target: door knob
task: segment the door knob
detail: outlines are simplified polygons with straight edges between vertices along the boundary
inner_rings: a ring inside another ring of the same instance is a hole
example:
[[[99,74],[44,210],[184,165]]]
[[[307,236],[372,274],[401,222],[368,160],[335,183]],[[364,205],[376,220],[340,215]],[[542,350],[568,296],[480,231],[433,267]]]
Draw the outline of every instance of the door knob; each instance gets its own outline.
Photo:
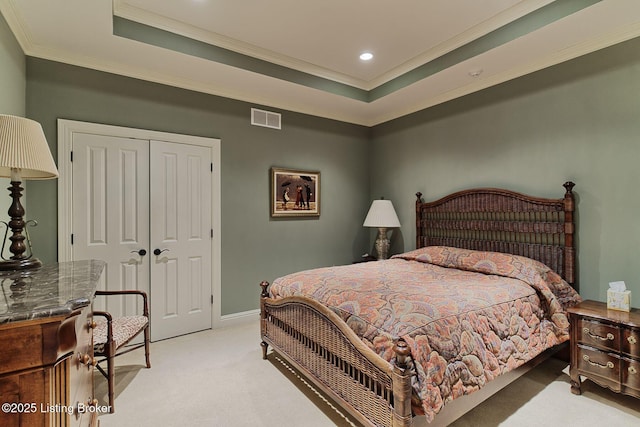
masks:
[[[145,256],[147,253],[148,252],[144,249],[141,249],[137,251],[131,251],[131,253],[137,253],[141,256]]]
[[[162,250],[158,248],[157,248],[153,251],[154,255],[159,256],[162,252],[169,251],[169,249],[162,249]]]

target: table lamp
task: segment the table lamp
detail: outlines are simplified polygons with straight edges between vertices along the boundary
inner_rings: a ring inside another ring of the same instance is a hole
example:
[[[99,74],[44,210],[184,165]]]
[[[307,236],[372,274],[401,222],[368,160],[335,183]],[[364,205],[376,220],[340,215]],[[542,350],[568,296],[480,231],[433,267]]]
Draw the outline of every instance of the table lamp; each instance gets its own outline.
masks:
[[[387,236],[387,228],[400,227],[400,223],[397,216],[391,201],[382,198],[379,200],[374,200],[365,219],[363,226],[368,227],[378,227],[378,233],[375,246],[379,260],[387,259],[390,242]]]
[[[23,189],[21,185],[23,179],[32,179],[37,180],[58,178],[58,172],[41,126],[38,122],[26,118],[0,114],[0,177],[10,178],[10,185],[8,189],[12,198],[12,203],[7,211],[11,221],[6,223],[7,231],[11,228],[12,234],[9,238],[11,242],[9,250],[13,255],[8,259],[4,259],[4,253],[0,254],[3,259],[0,263],[0,270],[18,270],[41,267],[42,263],[36,258],[32,258],[31,243],[27,240],[30,250],[28,255],[25,254],[26,248],[24,230],[26,224],[24,220],[25,210],[20,201]]]

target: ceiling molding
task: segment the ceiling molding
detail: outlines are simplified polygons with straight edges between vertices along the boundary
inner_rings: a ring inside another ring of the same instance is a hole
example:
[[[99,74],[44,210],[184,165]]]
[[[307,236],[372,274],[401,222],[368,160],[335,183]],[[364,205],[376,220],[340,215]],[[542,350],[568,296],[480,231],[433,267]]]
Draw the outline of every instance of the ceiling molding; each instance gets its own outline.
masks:
[[[472,83],[443,93],[435,97],[430,98],[429,101],[410,105],[401,110],[395,111],[390,114],[379,115],[373,118],[368,126],[373,126],[441,104],[479,91],[559,64],[640,36],[640,23],[634,23],[611,32],[601,37],[594,38],[572,46],[566,49],[528,63],[520,67],[510,69],[507,71],[476,80]]]
[[[130,5],[121,0],[114,0],[114,16],[137,22],[185,37],[203,42],[285,67],[326,79],[365,90],[371,85],[366,81],[307,62],[303,61],[265,49],[219,34],[212,32],[157,14]]]
[[[112,31],[113,15],[110,2],[89,2],[74,0],[53,4],[48,0],[0,0],[0,10],[25,54],[30,56],[236,100],[282,112],[291,111],[371,127],[525,75],[627,40],[640,36],[640,11],[632,8],[636,0],[600,0],[593,6],[584,9],[511,41],[469,57],[459,55],[459,61],[438,72],[398,88],[383,97],[365,102],[318,88],[311,87],[190,55],[114,36]],[[486,22],[471,28],[479,32],[474,35],[464,32],[449,40],[452,45],[441,44],[437,47],[452,53],[458,44],[464,47],[466,38],[490,33],[496,22]],[[519,3],[511,9],[526,6],[535,11],[537,5],[553,3],[549,0],[532,0]],[[485,69],[476,79],[469,76],[469,71],[476,67]],[[566,5],[584,5],[593,0],[573,0],[567,3],[555,0]],[[526,10],[508,10],[515,16]],[[86,32],[87,40],[81,38]]]
[[[151,69],[120,64],[109,61],[101,61],[99,58],[73,54],[66,51],[56,50],[32,44],[24,33],[16,34],[17,40],[23,40],[25,53],[30,56],[148,81],[237,100],[284,110],[290,110],[325,118],[371,127],[490,87],[578,57],[640,36],[640,23],[635,23],[618,30],[573,46],[560,52],[509,71],[476,80],[472,83],[441,94],[426,101],[409,105],[387,114],[382,114],[367,118],[345,114],[335,109],[325,109],[293,102],[273,102],[272,98],[262,97],[254,92],[242,92],[221,87],[213,87],[194,80],[180,79],[173,75],[161,73]]]
[[[37,47],[31,49],[27,55],[37,58],[108,73],[197,92],[245,102],[255,105],[265,106],[282,110],[288,110],[339,121],[365,126],[371,126],[370,121],[360,115],[351,115],[335,108],[322,108],[303,102],[294,102],[290,101],[274,102],[272,97],[260,95],[254,91],[243,92],[235,89],[229,90],[223,86],[210,86],[196,80],[180,78],[172,74],[162,73],[150,68],[136,67],[111,61],[103,61],[99,58],[73,54],[66,51],[59,51],[49,48]],[[278,79],[273,79],[272,84],[276,84]]]
[[[166,29],[117,16],[113,17],[113,34],[125,38],[224,64],[268,76],[282,79],[297,84],[330,92],[334,94],[369,103],[436,74],[444,71],[459,63],[481,55],[486,52],[538,31],[562,19],[573,15],[603,0],[572,0],[563,2],[547,2],[543,7],[527,9],[524,15],[507,10],[486,22],[460,34],[456,41],[464,44],[416,67],[411,70],[368,91],[284,66],[186,36],[172,30],[172,26],[182,24],[161,16],[147,13],[141,9],[129,8],[138,12],[131,14],[143,17],[149,15],[168,21],[163,25]],[[513,8],[521,12],[523,8]]]
[[[447,54],[502,27],[508,23],[527,15],[551,3],[556,0],[529,0],[523,1],[501,13],[496,15],[490,19],[479,24],[439,45],[435,48],[428,51],[408,61],[372,80],[368,84],[366,89],[371,90],[403,75],[421,66]]]
[[[319,77],[291,68],[286,67],[193,39],[168,31],[137,22],[113,16],[113,35],[139,42],[152,46],[226,65],[242,70],[280,79],[296,84],[329,92],[333,94],[350,98],[363,102],[369,102],[369,93],[361,89],[332,80]]]
[[[415,69],[502,27],[507,24],[554,2],[554,0],[525,0],[460,34],[453,38],[449,39],[430,50],[409,60],[371,80],[367,81],[323,67],[247,43],[170,18],[130,5],[124,0],[113,0],[113,15],[123,18],[236,52],[319,77],[355,87],[363,90],[370,91]]]
[[[32,37],[25,22],[20,18],[20,14],[16,10],[12,0],[0,0],[0,11],[10,28],[23,51],[23,52],[32,51],[34,44],[32,41]]]

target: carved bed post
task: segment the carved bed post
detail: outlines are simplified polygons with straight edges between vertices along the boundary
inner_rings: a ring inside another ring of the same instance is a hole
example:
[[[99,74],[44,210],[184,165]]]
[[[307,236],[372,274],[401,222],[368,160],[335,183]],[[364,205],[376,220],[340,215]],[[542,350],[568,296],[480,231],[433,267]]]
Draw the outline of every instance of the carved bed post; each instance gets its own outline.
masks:
[[[263,280],[260,284],[261,289],[262,287],[260,302],[260,319],[261,336],[264,336],[266,333],[267,323],[267,311],[265,305],[264,299],[269,296],[268,291],[269,282]],[[262,356],[265,361],[267,356],[268,344],[264,340],[261,342],[262,352]]]
[[[396,361],[393,368],[393,394],[394,398],[393,417],[393,427],[409,427],[412,423],[411,398],[411,373],[408,366],[410,351],[405,339],[399,338],[394,347],[394,351],[396,355]]]
[[[564,221],[565,245],[564,268],[566,281],[573,286],[575,283],[575,257],[574,234],[575,228],[573,215],[575,207],[574,195],[572,190],[575,185],[572,181],[568,181],[562,185],[567,189],[564,198],[564,206],[565,216]]]
[[[416,196],[417,198],[415,207],[416,211],[416,249],[423,247],[424,245],[420,240],[424,234],[421,230],[422,226],[422,211],[420,207],[422,200],[422,193],[417,191]]]

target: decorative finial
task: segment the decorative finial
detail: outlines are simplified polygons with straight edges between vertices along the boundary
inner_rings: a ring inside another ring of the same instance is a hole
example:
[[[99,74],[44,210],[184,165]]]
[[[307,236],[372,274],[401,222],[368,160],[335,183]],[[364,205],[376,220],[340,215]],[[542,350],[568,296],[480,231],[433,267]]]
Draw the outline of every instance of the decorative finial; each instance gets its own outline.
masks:
[[[566,190],[567,193],[572,193],[572,190],[575,185],[576,184],[571,181],[568,181],[563,184],[563,185]]]
[[[260,284],[261,289],[262,287],[261,297],[266,298],[269,296],[267,289],[269,285],[269,282],[267,281],[262,281]]]
[[[399,338],[394,345],[393,349],[396,355],[396,365],[400,368],[405,369],[407,364],[407,358],[410,354],[410,350],[408,345],[403,338]]]

